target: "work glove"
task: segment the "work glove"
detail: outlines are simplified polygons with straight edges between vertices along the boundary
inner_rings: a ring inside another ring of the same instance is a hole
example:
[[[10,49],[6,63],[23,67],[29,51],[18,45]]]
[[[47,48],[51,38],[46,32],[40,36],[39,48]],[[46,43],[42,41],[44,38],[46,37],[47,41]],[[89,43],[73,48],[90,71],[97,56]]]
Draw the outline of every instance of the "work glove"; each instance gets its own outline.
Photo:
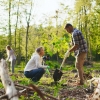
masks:
[[[46,73],[50,75],[50,71],[49,73],[50,66],[47,66]]]
[[[46,72],[49,76],[50,74],[50,73],[47,67]]]
[[[52,67],[48,66],[47,65],[47,69],[50,69]]]
[[[69,49],[65,54],[66,59],[68,57],[69,57],[70,54]]]

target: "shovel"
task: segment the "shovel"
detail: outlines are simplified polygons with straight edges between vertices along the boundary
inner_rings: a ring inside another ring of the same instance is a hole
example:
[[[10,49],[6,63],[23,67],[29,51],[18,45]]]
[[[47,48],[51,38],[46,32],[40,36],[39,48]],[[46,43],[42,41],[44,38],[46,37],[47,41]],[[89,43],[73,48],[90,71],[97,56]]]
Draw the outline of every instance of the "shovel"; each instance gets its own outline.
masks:
[[[61,72],[62,68],[62,67],[67,57],[64,57],[64,58],[60,67],[60,69],[56,69],[54,72],[53,77],[54,81],[56,82],[60,80],[63,74],[62,70]]]

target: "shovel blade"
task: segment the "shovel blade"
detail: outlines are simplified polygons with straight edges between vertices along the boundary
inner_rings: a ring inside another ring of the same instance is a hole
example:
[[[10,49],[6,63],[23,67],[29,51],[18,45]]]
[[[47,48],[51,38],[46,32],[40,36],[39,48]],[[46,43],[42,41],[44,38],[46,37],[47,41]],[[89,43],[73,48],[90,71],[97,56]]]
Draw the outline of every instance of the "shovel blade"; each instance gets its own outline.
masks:
[[[61,70],[56,69],[53,75],[54,82],[55,81],[59,81],[61,79],[63,72],[62,74]]]

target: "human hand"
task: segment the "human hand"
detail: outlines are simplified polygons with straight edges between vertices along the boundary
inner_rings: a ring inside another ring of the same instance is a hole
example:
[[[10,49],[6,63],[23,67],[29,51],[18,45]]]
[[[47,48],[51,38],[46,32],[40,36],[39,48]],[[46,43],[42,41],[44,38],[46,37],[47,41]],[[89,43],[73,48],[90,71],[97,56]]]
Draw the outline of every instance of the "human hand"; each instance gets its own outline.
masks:
[[[48,66],[47,65],[47,69],[50,69],[52,67]]]
[[[48,69],[46,69],[46,73],[50,75],[50,73]]]

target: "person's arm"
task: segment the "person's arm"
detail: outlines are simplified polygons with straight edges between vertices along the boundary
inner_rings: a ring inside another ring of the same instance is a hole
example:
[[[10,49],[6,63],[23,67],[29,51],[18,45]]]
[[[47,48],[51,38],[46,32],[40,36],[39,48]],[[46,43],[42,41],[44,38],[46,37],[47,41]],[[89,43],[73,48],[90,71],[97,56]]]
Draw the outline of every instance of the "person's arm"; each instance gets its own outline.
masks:
[[[36,67],[39,68],[47,68],[47,66],[43,65],[42,64],[40,61],[40,57],[38,56],[37,55],[35,59]]]
[[[71,49],[69,49],[69,52],[72,52],[78,49],[79,47],[79,36],[78,35],[74,35],[73,38],[74,46],[71,47]]]
[[[7,56],[6,62],[7,61],[9,60],[11,55],[9,50],[7,53],[8,58]]]
[[[74,52],[72,51],[78,50],[76,49],[80,46],[76,44],[77,45],[72,46],[70,50],[68,51],[70,52]]]

